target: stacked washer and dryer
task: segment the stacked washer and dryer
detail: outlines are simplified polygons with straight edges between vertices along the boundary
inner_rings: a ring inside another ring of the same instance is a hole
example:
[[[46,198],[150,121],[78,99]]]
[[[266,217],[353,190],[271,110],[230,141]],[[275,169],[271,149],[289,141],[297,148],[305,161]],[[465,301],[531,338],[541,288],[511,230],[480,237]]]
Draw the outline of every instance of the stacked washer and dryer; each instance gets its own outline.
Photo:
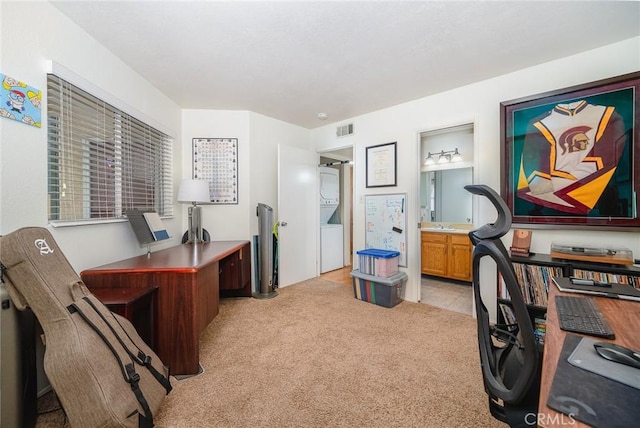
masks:
[[[338,223],[330,222],[339,205],[340,188],[339,185],[339,170],[327,167],[319,167],[320,181],[320,231],[321,249],[320,272],[323,273],[344,267],[343,244],[343,225]]]

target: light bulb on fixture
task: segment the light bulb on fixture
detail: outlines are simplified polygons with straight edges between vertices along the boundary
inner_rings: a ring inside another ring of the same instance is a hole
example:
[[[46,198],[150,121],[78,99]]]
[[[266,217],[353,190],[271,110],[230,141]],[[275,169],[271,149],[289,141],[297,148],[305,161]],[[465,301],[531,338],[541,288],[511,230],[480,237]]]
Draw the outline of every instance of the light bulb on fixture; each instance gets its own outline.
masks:
[[[451,158],[451,161],[454,162],[459,162],[463,160],[462,157],[458,151],[458,149],[456,148]]]
[[[438,160],[438,164],[448,163],[450,160],[450,155],[444,153],[446,152],[443,151],[442,150]]]
[[[428,155],[424,162],[424,165],[429,166],[435,164],[435,161],[430,152],[428,152]]]

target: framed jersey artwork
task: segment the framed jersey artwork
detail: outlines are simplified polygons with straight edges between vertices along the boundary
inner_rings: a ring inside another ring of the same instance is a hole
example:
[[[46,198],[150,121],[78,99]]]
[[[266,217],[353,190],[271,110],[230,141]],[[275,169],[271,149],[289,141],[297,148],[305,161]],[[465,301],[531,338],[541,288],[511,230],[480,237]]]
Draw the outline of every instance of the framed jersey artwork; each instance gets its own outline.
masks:
[[[501,194],[511,211],[514,224],[525,224],[541,228],[565,228],[640,229],[640,202],[637,196],[640,185],[640,71],[595,82],[501,103]]]

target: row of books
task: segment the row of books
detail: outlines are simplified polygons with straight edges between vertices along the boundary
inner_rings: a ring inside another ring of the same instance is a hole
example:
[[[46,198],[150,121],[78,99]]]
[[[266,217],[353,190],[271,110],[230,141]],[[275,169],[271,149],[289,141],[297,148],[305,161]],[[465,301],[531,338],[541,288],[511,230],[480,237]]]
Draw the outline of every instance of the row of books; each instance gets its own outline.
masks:
[[[640,276],[633,276],[629,275],[599,272],[589,271],[591,270],[574,269],[572,275],[575,277],[582,278],[591,279],[603,282],[612,283],[626,284],[631,285],[636,289],[640,289]]]
[[[541,306],[547,306],[547,296],[552,276],[563,276],[563,267],[547,266],[531,265],[519,263],[513,263],[513,266],[521,293],[526,304]],[[500,277],[498,293],[499,297],[506,299],[510,299],[508,291],[504,283],[504,279]]]
[[[555,276],[564,276],[563,267],[532,265],[520,263],[513,263],[513,266],[521,293],[526,304],[540,306],[547,306],[549,288],[551,284],[551,278]],[[580,278],[593,279],[599,281],[611,283],[628,284],[640,290],[640,276],[636,276],[579,269],[573,269],[571,275]],[[504,299],[511,300],[502,276],[501,275],[498,286],[498,297]]]
[[[545,337],[546,333],[546,319],[542,316],[537,316],[534,320],[534,333],[537,343],[540,347],[544,346]],[[516,318],[512,308],[508,304],[500,303],[499,308],[502,315],[503,320],[507,325],[516,323]]]

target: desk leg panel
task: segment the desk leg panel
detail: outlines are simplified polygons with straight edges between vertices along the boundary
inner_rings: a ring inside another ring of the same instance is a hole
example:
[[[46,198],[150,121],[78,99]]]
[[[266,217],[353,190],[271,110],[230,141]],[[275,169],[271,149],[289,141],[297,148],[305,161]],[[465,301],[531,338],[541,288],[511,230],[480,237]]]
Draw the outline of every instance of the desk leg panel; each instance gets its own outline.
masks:
[[[194,286],[197,291],[197,299],[196,306],[197,310],[198,334],[202,332],[218,314],[219,310],[219,264],[217,261],[200,269],[195,276],[195,282]]]
[[[158,286],[157,301],[156,323],[155,327],[157,342],[156,346],[158,355],[165,365],[169,366],[171,374],[196,374],[199,370],[199,340],[200,324],[198,318],[197,304],[199,296],[197,275],[193,272],[161,272],[139,273],[115,272],[111,271],[104,274],[88,275],[83,275],[83,280],[89,288],[109,287],[122,287],[139,288],[153,286]]]

